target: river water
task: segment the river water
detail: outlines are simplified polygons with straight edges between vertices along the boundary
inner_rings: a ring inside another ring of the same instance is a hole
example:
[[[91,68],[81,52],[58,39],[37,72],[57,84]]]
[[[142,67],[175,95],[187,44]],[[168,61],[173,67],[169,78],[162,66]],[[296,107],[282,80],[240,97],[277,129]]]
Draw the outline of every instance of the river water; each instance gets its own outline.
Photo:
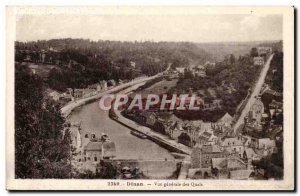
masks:
[[[139,159],[143,160],[147,159],[156,160],[160,160],[165,159],[170,160],[174,160],[173,156],[165,149],[161,147],[155,143],[149,140],[145,139],[141,139],[137,137],[130,134],[130,129],[127,128],[116,122],[112,120],[108,117],[108,112],[99,109],[97,100],[96,102],[85,105],[81,107],[77,108],[72,112],[68,118],[69,120],[74,121],[81,122],[82,130],[83,133],[95,133],[98,135],[104,132],[115,142],[116,148],[116,159]]]

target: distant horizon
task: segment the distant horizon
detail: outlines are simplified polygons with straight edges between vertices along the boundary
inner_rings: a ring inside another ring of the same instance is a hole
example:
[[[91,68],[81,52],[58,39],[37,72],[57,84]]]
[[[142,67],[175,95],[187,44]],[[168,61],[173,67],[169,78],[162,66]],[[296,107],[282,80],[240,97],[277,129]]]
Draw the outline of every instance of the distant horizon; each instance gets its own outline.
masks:
[[[235,15],[231,14],[223,15],[67,15],[61,14],[59,15],[20,15],[17,17],[16,30],[16,40],[23,42],[27,42],[40,40],[65,38],[98,40],[125,41],[133,41],[173,42],[213,43],[226,42],[250,42],[254,40],[263,40],[270,41],[283,39],[282,33],[282,27],[283,19],[281,15],[251,15],[247,14],[241,15]]]
[[[131,41],[123,40],[102,40],[104,39],[95,40],[88,38],[80,38],[66,37],[64,38],[57,38],[45,39],[37,40],[25,41],[15,40],[15,42],[27,43],[34,42],[42,41],[61,40],[71,39],[74,40],[88,40],[94,42],[103,42],[107,41],[112,42],[126,42],[135,43],[133,42],[142,43],[148,42],[155,43],[167,42],[172,43],[186,43],[203,44],[209,44],[228,43],[233,43],[231,44],[238,43],[245,43],[264,42],[278,42],[283,41],[283,39],[265,40],[244,41],[222,41],[208,42],[202,41],[204,42],[186,41],[162,41],[144,40],[135,40]]]

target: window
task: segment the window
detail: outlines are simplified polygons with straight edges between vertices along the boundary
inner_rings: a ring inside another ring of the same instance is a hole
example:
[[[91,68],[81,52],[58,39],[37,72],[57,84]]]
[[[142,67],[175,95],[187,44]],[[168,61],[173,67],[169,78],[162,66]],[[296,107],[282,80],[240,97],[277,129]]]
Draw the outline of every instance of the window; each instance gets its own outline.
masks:
[[[97,161],[97,157],[94,157],[94,161]]]
[[[86,162],[86,157],[84,157],[84,162]]]
[[[88,134],[85,134],[85,138],[88,138]]]

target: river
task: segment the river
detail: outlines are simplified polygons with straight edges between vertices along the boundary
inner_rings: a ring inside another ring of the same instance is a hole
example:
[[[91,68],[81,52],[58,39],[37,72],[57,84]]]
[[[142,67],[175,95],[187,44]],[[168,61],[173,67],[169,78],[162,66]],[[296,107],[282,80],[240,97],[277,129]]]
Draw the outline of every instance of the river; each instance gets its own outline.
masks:
[[[104,132],[109,135],[112,141],[114,141],[116,146],[116,159],[140,159],[142,160],[149,159],[153,160],[156,159],[160,160],[165,159],[170,160],[174,160],[173,156],[167,150],[152,142],[150,140],[137,138],[137,137],[130,134],[130,129],[127,128],[116,122],[112,120],[108,117],[108,112],[101,110],[98,106],[98,101],[77,108],[72,112],[68,118],[68,120],[81,122],[83,133],[96,133],[100,134]]]

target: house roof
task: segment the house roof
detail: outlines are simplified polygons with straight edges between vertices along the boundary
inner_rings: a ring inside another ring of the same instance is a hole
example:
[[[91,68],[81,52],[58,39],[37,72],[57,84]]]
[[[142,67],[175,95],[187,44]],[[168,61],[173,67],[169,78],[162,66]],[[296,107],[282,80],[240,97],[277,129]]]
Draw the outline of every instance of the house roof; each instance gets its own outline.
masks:
[[[246,169],[244,170],[238,170],[230,171],[230,179],[242,180],[243,179],[249,179],[250,176],[253,171],[254,170],[250,170]]]
[[[185,68],[186,67],[177,67],[176,70],[180,72],[184,72]]]
[[[283,104],[283,103],[275,101],[276,100],[272,100],[272,101],[269,105],[269,106],[274,107],[278,107],[282,108]]]
[[[216,145],[205,145],[202,147],[202,151],[204,152],[211,153],[219,153],[223,152],[223,150],[220,146]]]
[[[271,140],[270,138],[264,138],[262,139],[258,139],[258,148],[269,148],[276,147],[276,145],[275,140]]]
[[[139,114],[142,116],[146,117],[147,118],[151,118],[149,117],[154,116],[155,118],[156,114],[155,113],[146,111],[143,111]]]
[[[220,169],[224,168],[227,164],[225,164],[226,158],[212,158],[212,167],[215,168]]]
[[[212,158],[212,166],[213,168],[222,169],[241,168],[245,168],[246,167],[246,163],[245,163],[239,158],[235,157],[231,157],[229,158]],[[240,163],[240,165],[237,165],[237,163]]]
[[[116,155],[116,150],[115,143],[113,142],[104,142],[103,144],[104,152],[104,156],[109,157],[115,157]]]
[[[251,148],[246,148],[245,151],[247,158],[258,159],[259,157],[259,155],[255,153],[255,151]]]
[[[94,143],[94,141],[90,141],[84,148],[84,150],[91,151],[102,151],[102,142],[95,141]]]
[[[264,93],[273,95],[274,96],[282,96],[282,93],[280,93],[276,91],[271,89],[267,89],[267,91],[266,89]]]
[[[102,149],[102,145],[103,143],[104,156],[115,156],[116,151],[115,144],[114,142],[106,142],[92,141],[88,143],[84,148],[84,150],[89,151],[100,151],[101,153]]]
[[[233,137],[235,138],[225,138],[223,142],[222,141],[222,146],[238,146],[243,145],[242,140],[238,139],[238,137]]]
[[[262,57],[255,57],[252,59],[257,60],[264,60],[264,58]]]
[[[182,120],[177,117],[172,113],[168,113],[166,112],[164,113],[159,113],[158,116],[166,121],[182,122]]]
[[[233,117],[228,113],[226,113],[222,118],[217,121],[220,123],[231,123],[233,119]]]

